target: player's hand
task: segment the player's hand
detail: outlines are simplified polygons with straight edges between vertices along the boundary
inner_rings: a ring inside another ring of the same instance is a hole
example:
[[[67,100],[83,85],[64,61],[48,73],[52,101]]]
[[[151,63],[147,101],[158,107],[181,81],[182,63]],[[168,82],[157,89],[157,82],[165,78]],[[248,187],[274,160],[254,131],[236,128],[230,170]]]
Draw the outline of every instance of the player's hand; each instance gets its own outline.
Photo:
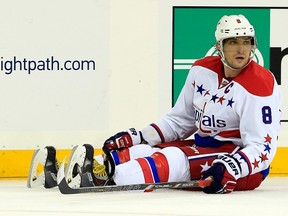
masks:
[[[105,141],[104,144],[103,149],[108,150],[114,150],[123,148],[128,147],[139,144],[143,142],[143,138],[141,132],[135,129],[136,128],[131,128],[127,131],[119,132]]]
[[[203,188],[203,192],[210,194],[215,193],[228,193],[232,192],[235,188],[237,179],[240,178],[241,174],[241,170],[237,160],[230,155],[219,155],[218,158],[213,161],[212,165],[208,170],[203,173],[202,179],[212,178],[214,180],[213,181],[210,186],[205,187]]]

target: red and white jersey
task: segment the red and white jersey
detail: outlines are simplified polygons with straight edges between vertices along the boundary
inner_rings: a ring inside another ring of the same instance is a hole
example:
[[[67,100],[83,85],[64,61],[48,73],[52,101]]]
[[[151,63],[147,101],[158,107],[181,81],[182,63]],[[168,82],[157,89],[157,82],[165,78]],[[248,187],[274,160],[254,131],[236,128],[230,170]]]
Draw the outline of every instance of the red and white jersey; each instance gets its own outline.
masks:
[[[232,79],[228,79],[224,77],[223,66],[220,57],[212,56],[197,60],[190,70],[184,86],[175,105],[169,113],[154,124],[152,124],[142,130],[143,136],[152,146],[157,144],[186,138],[197,132],[198,138],[202,139],[207,147],[222,141],[232,142],[242,148],[233,156],[239,160],[242,170],[242,177],[262,171],[268,168],[276,152],[276,145],[278,133],[280,129],[280,119],[281,113],[280,109],[281,97],[280,89],[272,73],[259,65],[253,61],[247,65],[239,75]]]

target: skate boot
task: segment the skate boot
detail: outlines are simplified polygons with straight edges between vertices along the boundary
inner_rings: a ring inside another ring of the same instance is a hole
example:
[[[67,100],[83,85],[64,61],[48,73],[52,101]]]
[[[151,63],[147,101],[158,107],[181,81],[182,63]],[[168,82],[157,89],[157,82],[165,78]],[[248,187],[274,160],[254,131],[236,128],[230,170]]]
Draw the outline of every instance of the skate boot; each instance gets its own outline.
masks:
[[[56,186],[57,186],[57,172],[58,170],[56,156],[56,149],[52,146],[47,146],[43,149],[39,149],[35,150],[32,158],[29,172],[28,176],[27,185],[28,188],[31,188],[39,186],[43,186],[46,188],[52,188]]]
[[[67,166],[65,175],[67,180],[68,185],[72,188],[86,187],[90,187],[95,186],[94,181],[95,179],[93,173],[93,165],[94,149],[92,145],[88,144],[85,144],[81,146],[75,146],[72,150],[69,161]]]
[[[93,174],[93,162],[94,152],[94,148],[92,145],[86,144],[84,146],[86,149],[86,154],[83,165],[81,171],[81,182],[80,187],[91,187],[95,186],[95,177]]]
[[[44,172],[45,178],[44,187],[47,188],[52,188],[56,186],[57,186],[57,175],[58,169],[56,157],[56,149],[52,146],[48,146],[46,147],[47,151],[47,157],[46,162],[44,168]]]

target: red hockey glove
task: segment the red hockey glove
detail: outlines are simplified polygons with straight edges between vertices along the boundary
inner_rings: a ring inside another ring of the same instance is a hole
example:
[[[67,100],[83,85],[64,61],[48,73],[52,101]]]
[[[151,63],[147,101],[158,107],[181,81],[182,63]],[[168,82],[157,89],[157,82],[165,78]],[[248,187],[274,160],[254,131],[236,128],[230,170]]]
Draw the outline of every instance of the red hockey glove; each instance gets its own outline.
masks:
[[[213,161],[212,165],[208,170],[204,172],[202,177],[201,179],[211,178],[214,180],[213,181],[210,186],[205,187],[203,188],[203,192],[210,194],[215,193],[229,193],[233,191],[235,189],[236,185],[236,180],[240,178],[241,174],[241,171],[240,166],[238,162],[233,156],[229,155],[219,155],[218,158]]]
[[[139,144],[143,142],[143,138],[142,133],[134,128],[131,128],[127,131],[120,132],[113,136],[112,136],[104,142],[104,144],[103,148],[104,148],[107,150],[114,150],[127,147],[130,147],[134,145]]]

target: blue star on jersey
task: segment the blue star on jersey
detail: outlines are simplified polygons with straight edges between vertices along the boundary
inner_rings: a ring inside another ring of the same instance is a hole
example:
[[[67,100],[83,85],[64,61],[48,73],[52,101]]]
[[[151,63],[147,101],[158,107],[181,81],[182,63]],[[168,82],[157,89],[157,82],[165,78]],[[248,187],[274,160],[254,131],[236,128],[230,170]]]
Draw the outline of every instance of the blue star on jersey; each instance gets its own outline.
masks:
[[[211,102],[212,100],[215,104],[216,102],[216,100],[220,98],[217,96],[217,94],[214,95],[212,95]]]
[[[202,95],[204,93],[202,92],[206,90],[203,88],[203,84],[200,86],[197,85],[197,92],[198,92]]]
[[[228,102],[227,106],[233,107],[232,106],[232,104],[236,102],[234,101],[233,100],[233,96],[232,98],[228,100]]]
[[[269,154],[271,149],[269,145],[269,144],[264,144],[265,147],[264,151],[268,151]]]

